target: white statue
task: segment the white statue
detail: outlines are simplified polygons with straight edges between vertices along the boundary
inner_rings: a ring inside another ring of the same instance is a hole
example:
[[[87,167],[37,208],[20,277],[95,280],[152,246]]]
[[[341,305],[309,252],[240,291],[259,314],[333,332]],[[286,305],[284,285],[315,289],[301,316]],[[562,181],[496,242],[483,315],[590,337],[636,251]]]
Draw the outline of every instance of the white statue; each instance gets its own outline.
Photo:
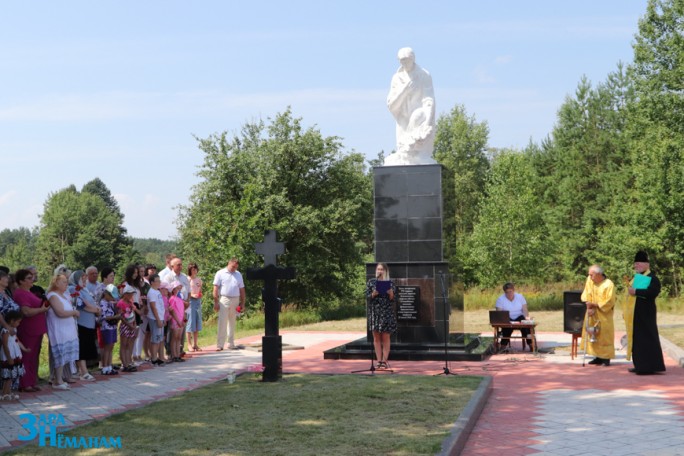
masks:
[[[396,152],[385,158],[384,166],[432,164],[437,163],[432,157],[436,129],[434,91],[430,74],[424,69],[415,63],[415,56],[412,48],[403,48],[398,51],[398,58],[401,65],[392,78],[390,90],[387,101],[388,108],[396,120]]]

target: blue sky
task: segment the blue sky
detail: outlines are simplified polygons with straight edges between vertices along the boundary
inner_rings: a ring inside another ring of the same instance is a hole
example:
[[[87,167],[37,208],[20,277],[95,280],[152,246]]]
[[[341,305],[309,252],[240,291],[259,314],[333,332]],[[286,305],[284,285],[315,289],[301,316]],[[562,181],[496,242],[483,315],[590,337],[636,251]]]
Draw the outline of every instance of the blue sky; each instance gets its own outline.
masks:
[[[407,45],[414,49],[418,63],[432,73],[438,114],[448,113],[457,103],[465,105],[467,112],[490,126],[489,146],[522,148],[531,140],[537,143],[550,133],[563,100],[573,93],[583,74],[594,83],[603,82],[619,61],[631,62],[633,37],[647,0],[501,1],[384,2],[262,1],[123,1],[5,2],[0,13],[0,156],[3,162],[0,189],[0,229],[37,226],[47,195],[73,183],[79,188],[94,177],[102,179],[120,203],[129,235],[170,239],[176,235],[176,206],[187,203],[202,157],[195,138],[222,131],[237,132],[245,122],[271,117],[290,106],[307,127],[316,125],[324,135],[340,136],[346,151],[363,152],[369,159],[394,148],[394,122],[384,103],[392,75],[398,66],[396,50]]]

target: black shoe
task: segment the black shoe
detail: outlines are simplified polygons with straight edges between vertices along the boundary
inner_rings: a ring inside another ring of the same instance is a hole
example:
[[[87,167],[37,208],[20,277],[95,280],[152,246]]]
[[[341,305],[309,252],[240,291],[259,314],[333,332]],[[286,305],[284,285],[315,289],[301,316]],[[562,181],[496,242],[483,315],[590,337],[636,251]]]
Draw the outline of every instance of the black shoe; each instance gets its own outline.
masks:
[[[603,364],[603,359],[597,357],[595,358],[589,362],[588,363],[588,364],[593,365],[599,365]]]
[[[610,359],[604,359],[602,360],[603,362],[603,366],[610,366]]]

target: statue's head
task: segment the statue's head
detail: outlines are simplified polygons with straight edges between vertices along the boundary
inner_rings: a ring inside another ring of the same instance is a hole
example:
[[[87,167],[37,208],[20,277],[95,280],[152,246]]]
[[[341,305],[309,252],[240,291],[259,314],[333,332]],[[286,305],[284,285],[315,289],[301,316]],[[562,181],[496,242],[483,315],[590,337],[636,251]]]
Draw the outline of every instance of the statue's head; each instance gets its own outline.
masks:
[[[401,48],[398,52],[397,56],[403,69],[406,71],[411,71],[415,64],[415,55],[413,51],[410,47],[404,47],[406,48]]]

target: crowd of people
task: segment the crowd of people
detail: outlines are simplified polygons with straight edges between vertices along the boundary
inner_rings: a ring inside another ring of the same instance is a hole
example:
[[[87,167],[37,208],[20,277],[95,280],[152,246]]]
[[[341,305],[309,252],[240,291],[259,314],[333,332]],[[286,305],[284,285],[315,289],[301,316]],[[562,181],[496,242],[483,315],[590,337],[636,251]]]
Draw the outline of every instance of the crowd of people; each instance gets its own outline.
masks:
[[[198,335],[202,328],[202,281],[198,275],[199,269],[197,263],[190,263],[184,273],[182,260],[172,254],[166,256],[166,267],[158,272],[156,265],[130,265],[124,270],[122,283],[115,284],[115,271],[107,266],[100,271],[94,266],[72,272],[66,265],[57,266],[46,290],[38,285],[38,271],[33,265],[10,273],[8,268],[0,267],[0,376],[2,380],[2,401],[19,399],[17,391],[34,392],[42,389],[38,384],[38,369],[43,336],[47,334],[49,346],[50,383],[53,389],[68,390],[72,382],[97,380],[88,370],[88,363],[99,362],[99,372],[107,377],[121,372],[136,372],[143,362],[156,366],[184,362],[185,351],[203,351],[198,344]],[[230,348],[239,348],[234,345],[235,316],[245,304],[244,286],[234,257],[227,268],[217,272],[214,285],[215,309],[226,295],[220,292],[237,294],[237,299],[225,305],[224,326],[228,323]],[[120,364],[113,363],[113,349],[118,340]],[[226,327],[219,334],[219,349],[224,348]]]

